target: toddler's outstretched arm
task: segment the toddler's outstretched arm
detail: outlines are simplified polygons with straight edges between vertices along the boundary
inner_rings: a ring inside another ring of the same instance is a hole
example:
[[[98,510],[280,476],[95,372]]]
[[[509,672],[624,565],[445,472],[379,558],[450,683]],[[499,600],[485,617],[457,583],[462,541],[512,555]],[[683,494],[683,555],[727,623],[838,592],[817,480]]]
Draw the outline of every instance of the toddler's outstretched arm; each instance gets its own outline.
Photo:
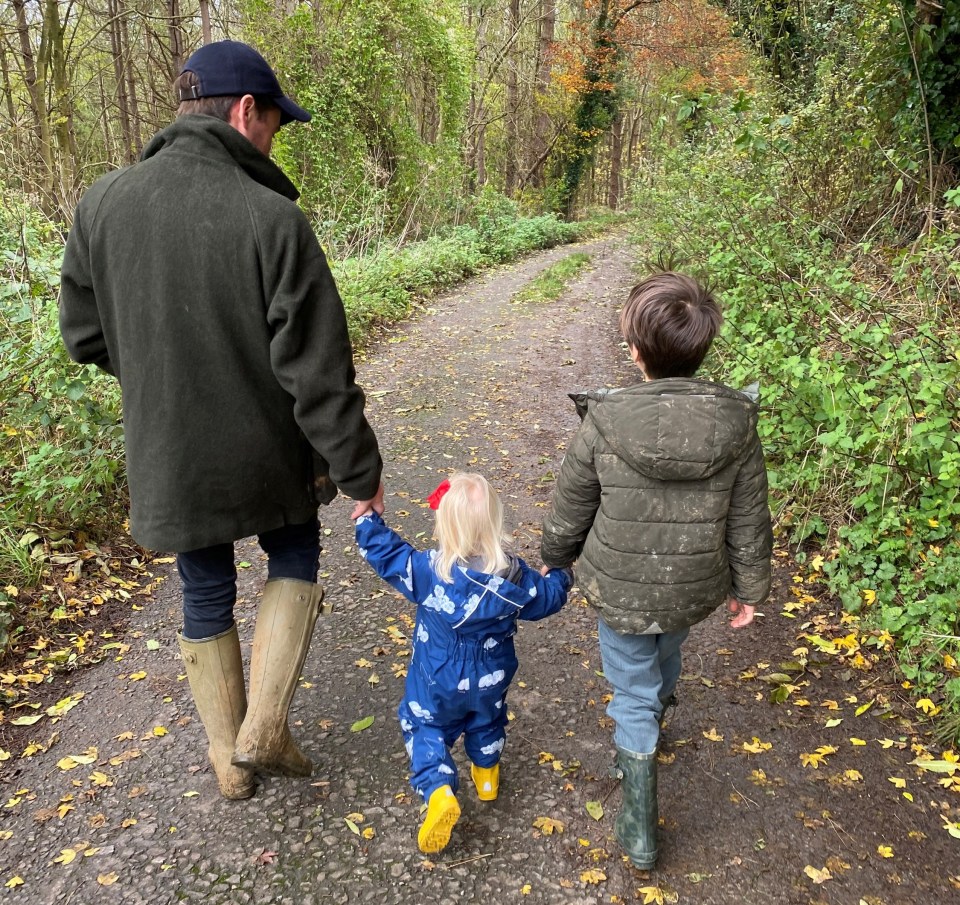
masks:
[[[567,601],[570,588],[573,581],[572,571],[566,568],[560,569],[550,569],[546,567],[538,573],[521,560],[521,567],[537,593],[521,610],[519,618],[528,621],[534,621],[545,618],[559,611]]]
[[[422,589],[415,587],[415,559],[427,556],[417,551],[384,523],[378,513],[371,511],[355,520],[356,541],[361,555],[378,575],[414,603],[419,602],[418,594]]]

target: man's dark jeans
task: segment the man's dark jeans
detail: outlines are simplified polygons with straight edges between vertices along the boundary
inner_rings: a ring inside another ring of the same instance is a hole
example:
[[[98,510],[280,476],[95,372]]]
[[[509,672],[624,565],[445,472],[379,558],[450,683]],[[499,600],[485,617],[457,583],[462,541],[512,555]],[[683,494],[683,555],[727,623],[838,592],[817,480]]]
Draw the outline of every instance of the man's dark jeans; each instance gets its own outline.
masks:
[[[183,585],[183,636],[188,639],[199,640],[212,637],[230,629],[234,622],[233,610],[236,599],[236,569],[233,543],[225,543],[177,554],[177,566]],[[320,548],[318,519],[314,518],[305,523],[285,526],[258,535],[258,542],[268,557],[268,579],[295,579],[316,583]]]

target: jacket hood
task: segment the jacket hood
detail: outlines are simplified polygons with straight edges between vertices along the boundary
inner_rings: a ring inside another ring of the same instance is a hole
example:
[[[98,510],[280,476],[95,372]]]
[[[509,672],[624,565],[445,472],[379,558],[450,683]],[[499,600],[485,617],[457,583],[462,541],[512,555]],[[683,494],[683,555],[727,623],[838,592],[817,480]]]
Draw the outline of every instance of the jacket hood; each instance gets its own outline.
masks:
[[[700,480],[711,476],[738,458],[755,432],[759,406],[747,395],[719,384],[690,378],[664,378],[613,391],[603,390],[573,396],[580,410],[585,405],[598,430],[616,454],[636,470],[658,480],[673,481]]]
[[[212,158],[227,158],[242,168],[251,179],[293,201],[297,200],[299,193],[295,186],[275,164],[239,132],[227,123],[212,116],[190,114],[179,117],[165,129],[155,135],[145,147],[141,155],[141,161],[147,160],[168,149],[172,148]]]

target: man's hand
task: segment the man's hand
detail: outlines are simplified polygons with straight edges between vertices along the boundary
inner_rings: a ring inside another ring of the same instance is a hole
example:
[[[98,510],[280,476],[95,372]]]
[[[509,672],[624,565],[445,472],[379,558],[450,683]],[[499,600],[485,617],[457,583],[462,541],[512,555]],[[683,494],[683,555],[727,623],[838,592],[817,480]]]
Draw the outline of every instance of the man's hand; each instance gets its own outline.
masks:
[[[730,613],[735,614],[730,621],[731,627],[735,629],[741,629],[753,622],[755,613],[755,606],[742,603],[732,596],[729,600],[727,607]]]
[[[355,507],[349,517],[354,520],[373,511],[382,516],[385,508],[383,500],[384,494],[384,484],[381,482],[374,497],[368,500],[360,501],[356,501]]]

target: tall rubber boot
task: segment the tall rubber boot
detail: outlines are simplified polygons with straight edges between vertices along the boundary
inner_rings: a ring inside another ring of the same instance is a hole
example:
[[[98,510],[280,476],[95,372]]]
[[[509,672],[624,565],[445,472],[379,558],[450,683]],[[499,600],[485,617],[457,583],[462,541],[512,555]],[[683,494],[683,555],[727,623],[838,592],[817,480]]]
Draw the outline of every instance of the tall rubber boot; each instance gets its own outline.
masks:
[[[322,588],[313,583],[290,579],[274,579],[266,583],[258,613],[253,642],[247,714],[237,736],[231,763],[266,773],[309,777],[313,764],[299,749],[292,739],[287,722],[288,713],[309,646],[323,596]]]
[[[256,788],[252,771],[230,764],[236,737],[246,712],[246,701],[241,654],[237,629],[235,625],[227,631],[209,638],[197,640],[187,639],[178,633],[179,645],[195,704],[209,741],[208,755],[217,777],[221,793],[225,798],[237,800],[252,797]]]
[[[634,866],[643,870],[652,869],[656,864],[658,853],[657,839],[658,817],[657,788],[657,753],[641,754],[618,748],[617,762],[623,796],[622,806],[615,822],[615,836]]]

